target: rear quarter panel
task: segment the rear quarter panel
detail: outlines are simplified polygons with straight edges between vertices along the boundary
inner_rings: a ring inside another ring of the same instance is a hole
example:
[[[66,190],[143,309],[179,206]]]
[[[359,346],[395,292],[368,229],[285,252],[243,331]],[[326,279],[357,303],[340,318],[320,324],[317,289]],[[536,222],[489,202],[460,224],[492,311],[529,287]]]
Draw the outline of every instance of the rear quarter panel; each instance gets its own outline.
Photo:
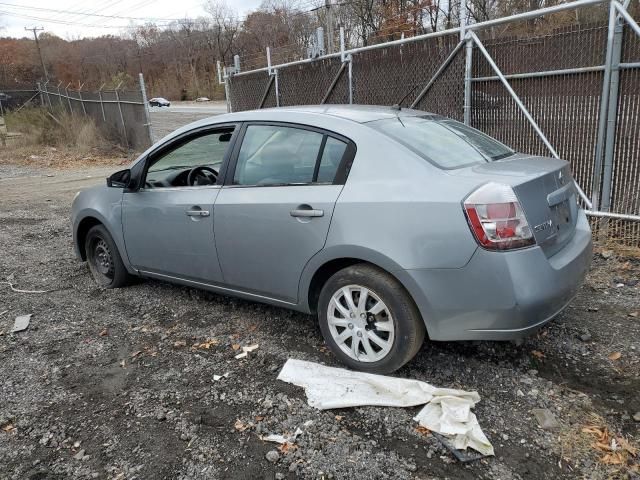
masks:
[[[464,266],[470,259],[477,247],[467,224],[461,205],[462,200],[478,183],[473,179],[451,177],[393,140],[388,140],[364,125],[356,138],[357,152],[346,184],[336,204],[327,240],[326,247],[337,253],[339,245],[345,247],[363,246],[389,259],[401,269],[444,268],[459,268]]]

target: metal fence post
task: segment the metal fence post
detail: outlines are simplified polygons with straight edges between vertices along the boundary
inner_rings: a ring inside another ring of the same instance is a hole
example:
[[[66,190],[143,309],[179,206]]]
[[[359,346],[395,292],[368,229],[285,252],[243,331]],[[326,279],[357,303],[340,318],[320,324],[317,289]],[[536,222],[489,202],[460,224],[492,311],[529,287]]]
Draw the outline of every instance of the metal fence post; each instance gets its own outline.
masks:
[[[218,80],[218,84],[220,85],[224,82],[222,80],[221,65],[219,59],[216,63]]]
[[[601,201],[601,183],[607,125],[607,118],[610,88],[611,72],[613,62],[615,27],[616,29],[616,14],[613,1],[611,1],[609,11],[609,16],[606,55],[604,68],[603,83],[599,114],[595,157],[593,178],[592,181],[592,204],[594,209],[599,209]]]
[[[472,93],[472,66],[473,44],[472,40],[469,36],[466,40],[465,53],[465,73],[464,96],[464,124],[471,126]]]
[[[59,82],[56,88],[57,88],[58,95],[58,99],[61,107],[63,107],[62,97],[60,91],[60,87],[61,81],[59,81]]]
[[[463,122],[467,125],[471,126],[471,116],[472,82],[472,64],[473,42],[470,35],[466,33],[468,10],[466,0],[462,0],[460,8],[460,42],[465,41],[465,62],[464,87]]]
[[[227,113],[230,113],[231,111],[228,83],[229,77],[227,73],[227,68],[223,66],[221,69],[221,62],[217,60],[218,83],[224,86],[224,90]],[[240,67],[240,63],[239,56],[235,54],[234,59],[234,65],[236,72],[239,72]]]
[[[42,91],[42,87],[40,82],[37,82],[37,86],[42,107],[45,107],[45,103],[44,98]]]
[[[613,160],[615,141],[615,133],[617,118],[618,97],[620,72],[618,67],[621,59],[622,49],[623,25],[623,19],[615,15],[616,19],[614,27],[611,62],[611,72],[609,82],[609,87],[608,102],[606,120],[606,128],[604,144],[604,156],[600,202],[600,211],[607,212],[610,210],[612,189],[613,173]]]
[[[49,80],[47,80],[44,85],[45,91],[47,96],[47,100],[49,105],[49,108],[52,109],[52,106],[50,96],[48,90],[48,86]]]
[[[279,82],[278,84],[279,77],[278,79],[278,69],[274,69],[273,74],[275,77],[275,83],[274,88],[275,86],[275,91],[276,107],[280,107]]]
[[[270,47],[267,46],[266,48],[267,64],[267,70],[269,75],[271,75],[271,62]]]
[[[145,119],[149,137],[150,144],[153,144],[153,135],[152,128],[148,106],[146,91],[143,74],[139,72],[139,82],[144,108]]]
[[[84,83],[83,82],[80,86],[79,84],[78,92],[79,98],[83,112],[83,113],[86,117],[86,110],[84,102],[82,98],[81,90],[84,85]]]
[[[102,89],[104,88],[105,84],[104,82],[100,87],[98,91],[99,99],[101,110],[103,121],[104,122],[106,122],[106,118],[105,113],[103,100],[102,93]]]
[[[73,110],[71,104],[68,89],[69,85],[71,85],[71,82],[69,82],[65,88],[65,94],[67,101],[67,102],[69,109],[70,114],[73,114]]]
[[[223,67],[224,81],[225,97],[226,101],[227,113],[231,113],[232,111],[232,106],[231,102],[229,85],[230,77],[227,72],[227,71],[226,67]]]
[[[115,91],[116,100],[119,112],[121,122],[122,126],[126,149],[129,150],[129,144],[127,136],[126,125],[124,119],[121,103],[120,102],[119,89],[122,84],[122,82],[120,82],[116,88]]]
[[[348,54],[348,77],[349,99],[349,104],[353,104],[353,79],[352,70],[353,58],[352,54]]]

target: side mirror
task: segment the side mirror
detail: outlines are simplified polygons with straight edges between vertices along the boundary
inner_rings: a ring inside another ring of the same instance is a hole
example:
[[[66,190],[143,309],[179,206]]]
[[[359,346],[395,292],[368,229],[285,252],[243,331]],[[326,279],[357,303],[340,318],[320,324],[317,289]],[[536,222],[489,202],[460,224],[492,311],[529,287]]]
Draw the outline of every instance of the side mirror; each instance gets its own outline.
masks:
[[[128,187],[131,179],[131,171],[128,169],[127,169],[116,172],[107,178],[106,182],[108,187],[119,188],[124,188]]]

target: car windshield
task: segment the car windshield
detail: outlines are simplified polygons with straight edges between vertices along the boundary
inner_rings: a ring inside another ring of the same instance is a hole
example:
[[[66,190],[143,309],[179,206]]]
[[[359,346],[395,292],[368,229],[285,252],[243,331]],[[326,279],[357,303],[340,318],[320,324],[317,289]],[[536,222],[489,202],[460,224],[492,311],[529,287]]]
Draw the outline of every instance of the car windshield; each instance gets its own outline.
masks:
[[[431,116],[425,117],[398,116],[394,118],[380,120],[367,123],[372,127],[399,142],[430,162],[443,169],[452,169],[502,159],[515,153],[512,149],[475,129],[453,120]]]

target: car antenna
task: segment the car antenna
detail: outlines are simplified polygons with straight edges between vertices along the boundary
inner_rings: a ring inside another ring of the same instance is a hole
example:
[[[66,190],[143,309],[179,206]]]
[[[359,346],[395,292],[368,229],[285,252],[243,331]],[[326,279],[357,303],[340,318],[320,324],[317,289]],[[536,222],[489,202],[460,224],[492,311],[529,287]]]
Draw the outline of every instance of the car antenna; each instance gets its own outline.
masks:
[[[402,104],[410,94],[414,92],[418,85],[419,84],[416,84],[405,94],[399,102],[395,104],[391,107],[392,109],[401,110],[401,106]]]

